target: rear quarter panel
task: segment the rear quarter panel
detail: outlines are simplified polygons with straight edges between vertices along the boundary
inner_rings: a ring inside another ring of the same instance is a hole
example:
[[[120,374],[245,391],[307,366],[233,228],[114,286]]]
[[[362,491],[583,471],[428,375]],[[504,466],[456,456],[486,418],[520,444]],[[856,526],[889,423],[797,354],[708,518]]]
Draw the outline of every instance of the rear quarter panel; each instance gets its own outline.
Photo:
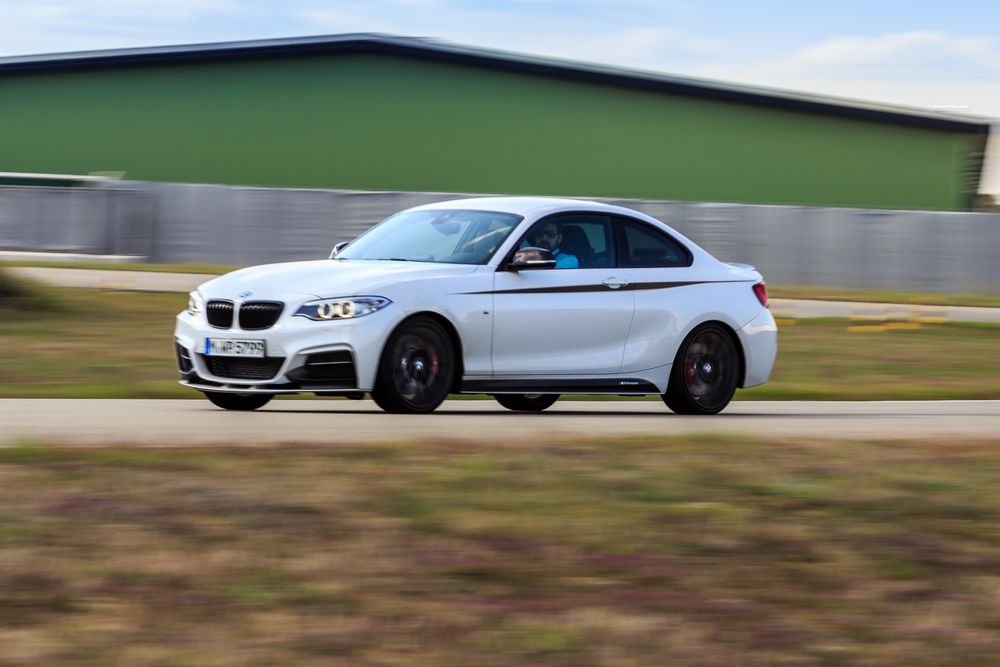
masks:
[[[628,373],[664,366],[672,363],[683,340],[697,325],[711,321],[721,322],[736,332],[759,315],[763,308],[752,291],[752,285],[761,278],[748,275],[747,271],[733,271],[722,268],[698,271],[689,267],[673,269],[633,269],[629,279],[634,284],[654,285],[661,282],[690,282],[696,284],[636,290],[636,310],[625,346],[621,371]]]

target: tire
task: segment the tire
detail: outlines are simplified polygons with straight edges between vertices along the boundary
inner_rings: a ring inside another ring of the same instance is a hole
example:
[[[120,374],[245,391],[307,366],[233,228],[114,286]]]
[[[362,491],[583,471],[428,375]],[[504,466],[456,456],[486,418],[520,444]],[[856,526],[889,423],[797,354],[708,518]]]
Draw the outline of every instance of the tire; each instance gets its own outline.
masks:
[[[444,328],[432,318],[419,316],[403,322],[390,336],[383,351],[371,396],[378,406],[388,413],[428,413],[436,409],[447,396],[452,386],[456,367],[452,341]]]
[[[561,395],[557,394],[499,394],[494,397],[500,405],[512,411],[535,412],[539,412],[543,411],[555,403]]]
[[[272,400],[273,395],[265,394],[238,394],[218,392],[203,392],[207,399],[218,407],[228,410],[245,411],[253,411],[265,405]]]
[[[673,364],[666,393],[661,396],[673,413],[689,415],[710,415],[719,413],[729,404],[735,392],[740,366],[740,359],[733,335],[725,327],[715,324],[706,324],[695,329],[682,343]]]

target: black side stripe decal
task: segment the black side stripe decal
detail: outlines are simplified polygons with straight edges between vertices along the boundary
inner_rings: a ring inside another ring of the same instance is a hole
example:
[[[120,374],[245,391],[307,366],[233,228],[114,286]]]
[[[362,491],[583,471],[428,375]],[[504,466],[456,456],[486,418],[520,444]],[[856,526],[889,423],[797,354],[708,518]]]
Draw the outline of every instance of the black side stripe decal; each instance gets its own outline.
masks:
[[[467,294],[492,294],[563,293],[598,292],[608,292],[613,290],[602,284],[590,284],[586,285],[578,285],[554,287],[545,287],[499,290],[492,290],[464,293]],[[683,281],[681,282],[659,282],[635,283],[622,286],[613,291],[666,289],[701,284],[715,284],[735,282],[748,282],[746,281]]]

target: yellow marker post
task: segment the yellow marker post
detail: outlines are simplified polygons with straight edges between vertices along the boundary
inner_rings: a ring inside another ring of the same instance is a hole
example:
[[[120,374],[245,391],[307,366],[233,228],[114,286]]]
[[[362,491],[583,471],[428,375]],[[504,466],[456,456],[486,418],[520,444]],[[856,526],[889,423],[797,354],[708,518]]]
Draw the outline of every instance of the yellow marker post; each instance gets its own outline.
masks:
[[[859,311],[855,310],[852,314],[850,318],[851,323],[848,327],[848,332],[874,333],[887,331],[888,313],[886,308],[881,306],[864,307]]]
[[[782,326],[794,326],[797,322],[797,308],[792,304],[777,306],[771,306],[772,314],[777,325]]]

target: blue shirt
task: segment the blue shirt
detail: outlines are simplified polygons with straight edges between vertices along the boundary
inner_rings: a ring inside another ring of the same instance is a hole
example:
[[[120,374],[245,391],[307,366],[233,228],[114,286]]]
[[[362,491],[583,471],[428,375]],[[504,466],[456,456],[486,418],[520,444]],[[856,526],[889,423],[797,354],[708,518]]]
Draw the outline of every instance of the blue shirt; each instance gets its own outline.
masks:
[[[556,269],[579,268],[579,262],[576,256],[561,252],[558,248],[553,250],[553,254],[556,259]]]

